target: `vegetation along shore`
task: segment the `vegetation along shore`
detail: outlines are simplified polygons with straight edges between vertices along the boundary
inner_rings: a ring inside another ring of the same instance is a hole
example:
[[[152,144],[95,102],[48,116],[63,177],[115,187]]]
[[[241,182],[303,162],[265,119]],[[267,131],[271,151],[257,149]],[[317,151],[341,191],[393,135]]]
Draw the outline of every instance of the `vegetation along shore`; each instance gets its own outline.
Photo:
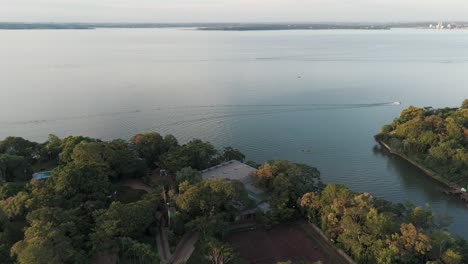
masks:
[[[435,109],[431,107],[420,108],[411,106],[401,112],[400,117],[396,118],[392,123],[384,126],[379,134],[374,137],[393,154],[397,155],[408,161],[419,168],[429,176],[450,188],[447,192],[457,195],[468,205],[468,99],[462,103],[461,108],[447,108]]]
[[[464,239],[450,234],[446,229],[451,219],[434,213],[428,208],[405,204],[396,204],[374,197],[368,193],[355,193],[345,186],[334,184],[323,185],[318,169],[310,166],[282,160],[269,161],[262,165],[247,160],[239,150],[229,147],[219,150],[209,143],[196,139],[181,145],[173,135],[162,136],[155,131],[134,135],[129,141],[119,140],[105,141],[81,136],[57,137],[51,134],[47,142],[38,143],[17,137],[9,137],[0,142],[0,255],[3,263],[35,264],[52,263],[249,263],[260,260],[264,263],[352,263],[347,254],[357,263],[461,263],[468,258],[468,244]],[[459,112],[466,113],[466,109],[435,110],[410,108],[401,114],[407,122],[432,110],[436,120],[439,113],[457,124]],[[448,126],[447,137],[460,138],[453,126]],[[243,244],[256,238],[255,253]]]

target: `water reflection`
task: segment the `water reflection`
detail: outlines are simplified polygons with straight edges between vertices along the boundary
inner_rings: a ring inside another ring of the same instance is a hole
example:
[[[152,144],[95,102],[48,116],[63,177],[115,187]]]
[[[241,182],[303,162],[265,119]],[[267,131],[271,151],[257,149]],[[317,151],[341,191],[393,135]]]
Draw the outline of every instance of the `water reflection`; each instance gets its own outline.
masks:
[[[398,156],[390,154],[385,148],[378,144],[373,147],[373,155],[383,157],[387,160],[386,165],[388,170],[396,172],[393,174],[398,176],[401,191],[406,192],[405,199],[410,201],[417,205],[422,205],[429,204],[435,213],[446,213],[454,219],[452,225],[448,228],[451,232],[467,237],[468,231],[465,226],[468,221],[468,217],[466,213],[467,209],[458,197],[444,194],[443,191],[447,189],[445,186],[430,177],[418,168],[411,164],[407,161]],[[399,199],[403,197],[394,196],[385,198],[399,202],[404,202]]]

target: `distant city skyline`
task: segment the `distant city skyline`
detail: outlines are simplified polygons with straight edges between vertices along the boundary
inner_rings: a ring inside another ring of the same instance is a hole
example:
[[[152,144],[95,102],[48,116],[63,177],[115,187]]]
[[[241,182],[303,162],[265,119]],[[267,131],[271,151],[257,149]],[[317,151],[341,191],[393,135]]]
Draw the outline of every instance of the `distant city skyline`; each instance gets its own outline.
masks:
[[[0,22],[149,22],[158,23],[219,22],[405,22],[428,21],[468,21],[468,0],[417,0],[413,1],[403,0],[189,0],[98,0],[0,0]]]

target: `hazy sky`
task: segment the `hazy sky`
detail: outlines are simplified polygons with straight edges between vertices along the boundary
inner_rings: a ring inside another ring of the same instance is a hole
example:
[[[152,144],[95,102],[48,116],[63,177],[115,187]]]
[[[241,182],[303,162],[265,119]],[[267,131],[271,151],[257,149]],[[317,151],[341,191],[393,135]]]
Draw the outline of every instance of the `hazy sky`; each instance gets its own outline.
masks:
[[[41,21],[62,22],[66,21],[87,22],[264,22],[287,21],[309,22],[326,21],[407,21],[436,20],[468,20],[468,0],[0,0],[0,21],[24,21],[28,22]]]

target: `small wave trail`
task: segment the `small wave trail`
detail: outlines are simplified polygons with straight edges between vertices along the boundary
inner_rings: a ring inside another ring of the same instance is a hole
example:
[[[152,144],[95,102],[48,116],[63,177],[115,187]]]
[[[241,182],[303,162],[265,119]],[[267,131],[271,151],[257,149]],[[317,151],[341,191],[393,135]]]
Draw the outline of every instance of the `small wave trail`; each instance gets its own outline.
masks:
[[[395,101],[393,102],[377,103],[369,104],[367,104],[365,105],[371,107],[376,106],[397,106],[401,105],[401,102],[399,101]]]

